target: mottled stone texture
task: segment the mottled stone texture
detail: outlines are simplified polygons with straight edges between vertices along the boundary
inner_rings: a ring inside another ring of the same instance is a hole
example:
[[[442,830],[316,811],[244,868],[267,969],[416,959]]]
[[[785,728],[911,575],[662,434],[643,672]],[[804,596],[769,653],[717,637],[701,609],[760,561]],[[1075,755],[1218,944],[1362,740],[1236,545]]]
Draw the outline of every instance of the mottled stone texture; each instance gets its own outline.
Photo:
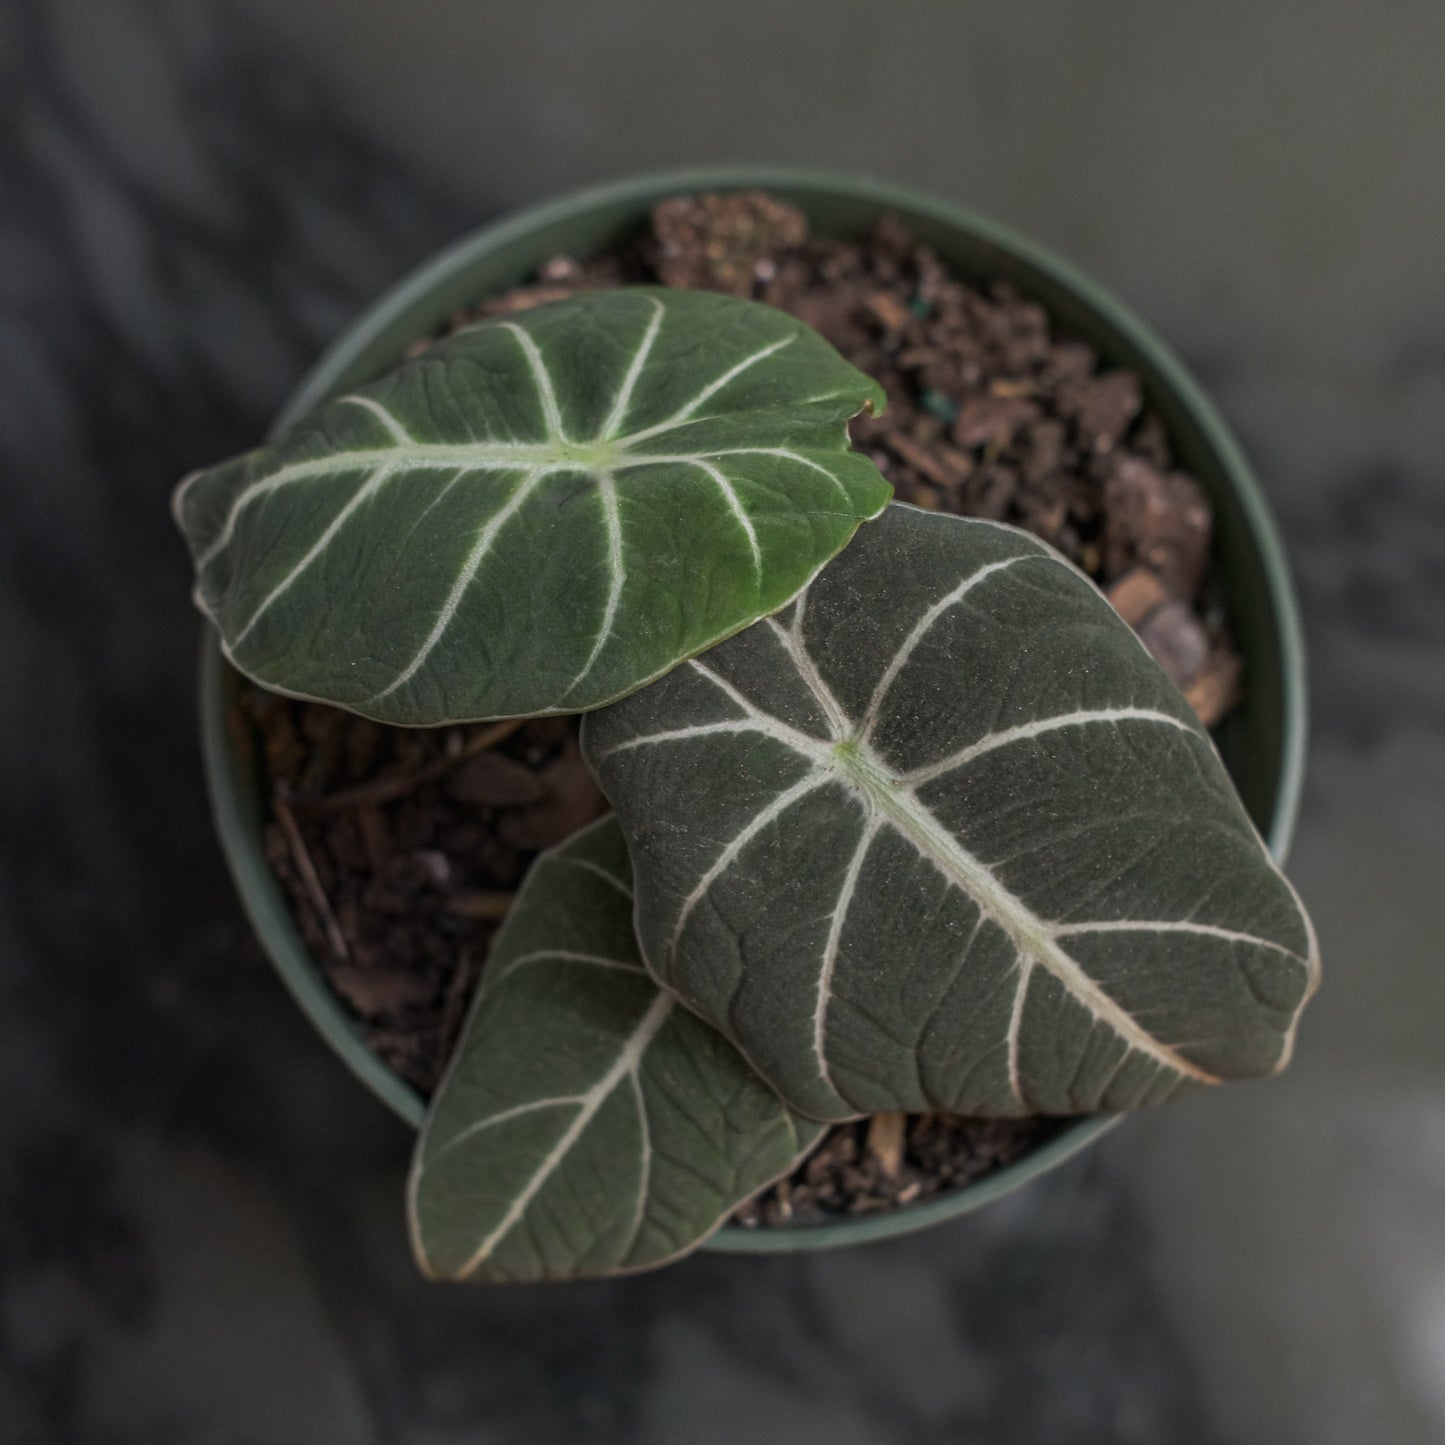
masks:
[[[980,1225],[857,1256],[770,1262],[709,1258],[652,1278],[564,1292],[441,1292],[414,1280],[404,1245],[401,1196],[408,1137],[342,1073],[304,1024],[249,940],[209,835],[194,740],[192,671],[198,624],[188,602],[188,569],[165,506],[170,486],[185,470],[248,444],[323,343],[372,293],[477,217],[345,130],[299,78],[204,6],[123,4],[104,17],[23,2],[8,17],[0,178],[0,459],[8,521],[0,536],[0,647],[11,683],[0,695],[5,758],[0,991],[0,1230],[0,1441],[152,1441],[581,1440],[740,1438],[756,1424],[793,1438],[954,1440],[966,1431],[1089,1439],[1124,1411],[1138,1439],[1193,1438],[1190,1373],[1137,1259],[1136,1221],[1103,1176],[1081,1169]]]
[[[1444,124],[1424,1],[1312,27],[1181,4],[1127,6],[1134,22],[1091,48],[1053,32],[1015,7],[903,6],[882,34],[877,6],[740,1],[692,39],[686,115],[663,134],[647,118],[643,70],[596,89],[584,47],[552,92],[541,59],[594,5],[545,22],[520,6],[492,44],[471,18],[444,61],[465,87],[433,91],[417,45],[469,8],[415,0],[416,22],[389,38],[373,4],[289,5],[311,54],[301,69],[202,0],[10,0],[0,8],[0,1023],[0,1439],[3,1445],[434,1445],[488,1442],[1034,1445],[1433,1441],[1445,1420],[1441,999],[1445,515],[1438,419],[1445,411],[1445,296],[1429,227],[1363,223],[1402,189],[1424,196],[1437,171],[1407,162]],[[1161,1112],[1025,1194],[950,1228],[848,1254],[769,1260],[710,1256],[614,1285],[484,1292],[429,1289],[414,1277],[402,1237],[401,1186],[410,1140],[316,1041],[250,940],[210,837],[195,745],[189,572],[165,504],[177,476],[248,444],[325,341],[393,276],[493,209],[490,193],[449,194],[424,179],[440,125],[450,159],[507,154],[507,194],[631,165],[617,138],[633,126],[644,162],[727,151],[721,77],[777,30],[789,84],[744,94],[755,154],[827,155],[790,144],[788,118],[866,110],[882,168],[953,189],[956,152],[997,153],[1010,188],[971,196],[1024,221],[1067,213],[1092,265],[1120,277],[1206,369],[1282,501],[1311,628],[1320,739],[1295,872],[1321,926],[1327,981],[1290,1078]],[[906,56],[946,53],[958,80],[919,88],[929,145],[895,117]],[[650,5],[630,0],[608,24],[610,64],[624,65]],[[836,67],[803,65],[824,9],[848,42]],[[396,54],[404,70],[363,119],[356,78]],[[1206,253],[1184,264],[1168,237],[1194,233],[1195,208],[1219,219]],[[505,136],[477,77],[488,64],[507,68]],[[463,92],[491,119],[471,135],[444,105]],[[317,99],[323,72],[356,114],[339,117]],[[1144,193],[1117,207],[1120,153]],[[934,125],[953,96],[967,99],[968,126]],[[1181,126],[1212,169],[1179,163]],[[1212,114],[1249,140],[1214,143]],[[1339,247],[1373,237],[1348,265]],[[1390,33],[1362,45],[1356,23]]]

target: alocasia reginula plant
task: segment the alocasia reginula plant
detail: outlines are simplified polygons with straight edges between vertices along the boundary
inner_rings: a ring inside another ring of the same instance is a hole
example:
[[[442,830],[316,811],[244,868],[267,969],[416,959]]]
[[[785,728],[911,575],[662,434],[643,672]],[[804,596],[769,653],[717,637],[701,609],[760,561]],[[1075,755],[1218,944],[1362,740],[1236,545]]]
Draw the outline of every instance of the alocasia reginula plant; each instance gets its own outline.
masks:
[[[605,818],[536,862],[489,954],[486,979],[417,1146],[408,1193],[416,1257],[428,1275],[501,1281],[641,1270],[683,1255],[716,1228],[736,1204],[787,1172],[820,1137],[825,1125],[789,1109],[732,1046],[656,983],[642,962],[632,924],[633,897],[627,847],[614,819]]]
[[[428,1275],[497,1280],[558,1278],[650,1268],[694,1249],[740,1202],[792,1168],[830,1123],[880,1111],[931,1110],[1001,1116],[1129,1109],[1282,1067],[1319,967],[1309,919],[1255,832],[1207,734],[1135,637],[1081,573],[1040,542],[1010,527],[888,505],[889,485],[847,442],[847,419],[884,401],[878,388],[802,324],[764,306],[708,294],[641,288],[595,293],[461,331],[377,382],[331,401],[263,448],[186,479],[175,510],[196,562],[198,600],[234,664],[265,686],[404,725],[584,711],[583,746],[615,813],[535,863],[502,930],[419,1143],[407,1197],[415,1254]]]

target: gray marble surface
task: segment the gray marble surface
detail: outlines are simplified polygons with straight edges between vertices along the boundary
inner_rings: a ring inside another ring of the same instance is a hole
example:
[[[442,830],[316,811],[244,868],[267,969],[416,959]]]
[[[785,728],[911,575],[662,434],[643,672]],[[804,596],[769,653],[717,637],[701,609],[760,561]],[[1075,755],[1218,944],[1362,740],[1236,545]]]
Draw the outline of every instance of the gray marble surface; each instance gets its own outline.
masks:
[[[1359,7],[1038,4],[737,0],[726,9],[626,0],[610,5],[149,0],[0,0],[0,663],[0,1091],[0,1443],[114,1445],[450,1445],[454,1442],[855,1442],[1422,1445],[1445,1435],[1445,994],[1438,954],[1445,923],[1445,270],[1439,264],[1445,12],[1428,0]],[[517,201],[599,176],[661,163],[747,157],[831,164],[917,182],[999,214],[1066,251],[1137,305],[1200,370],[1259,463],[1292,553],[1309,627],[1317,735],[1293,871],[1319,922],[1328,974],[1290,1075],[1134,1120],[1086,1158],[978,1216],[906,1241],[813,1258],[699,1257],[655,1276],[564,1290],[443,1291],[414,1279],[400,1227],[405,1132],[344,1075],[291,1006],[246,933],[210,837],[191,722],[195,624],[165,498],[183,471],[247,444],[319,349],[370,295],[455,233]]]

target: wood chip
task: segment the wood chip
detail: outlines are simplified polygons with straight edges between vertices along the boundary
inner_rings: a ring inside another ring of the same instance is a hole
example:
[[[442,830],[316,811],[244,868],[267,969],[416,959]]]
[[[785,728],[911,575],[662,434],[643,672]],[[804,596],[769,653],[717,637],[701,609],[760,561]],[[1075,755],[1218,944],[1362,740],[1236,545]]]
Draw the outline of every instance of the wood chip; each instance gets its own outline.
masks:
[[[1040,410],[1034,402],[1023,396],[982,394],[971,396],[964,401],[953,429],[954,440],[964,449],[991,446],[998,448],[1007,446],[1017,431],[1040,416]]]
[[[522,288],[488,302],[486,308],[488,315],[506,315],[517,314],[544,305],[571,298],[580,290],[589,288],[571,284],[551,284]]]
[[[1122,455],[1112,461],[1104,492],[1105,528],[1105,568],[1110,575],[1119,575],[1136,563],[1142,563],[1155,572],[1173,596],[1187,601],[1196,595],[1206,571],[1212,526],[1211,509],[1198,484],[1180,472],[1164,472],[1142,457]]]
[[[1231,650],[1220,648],[1212,652],[1203,669],[1186,690],[1186,699],[1205,727],[1212,727],[1237,705],[1242,695],[1241,677],[1242,665],[1240,657]]]
[[[338,924],[312,859],[291,809],[281,797],[273,797],[273,810],[286,838],[297,872],[322,924],[330,948],[335,958],[344,961],[350,956],[346,940]]]
[[[457,968],[447,986],[439,1020],[440,1052],[445,1056],[450,1057],[460,1033],[470,1001],[480,973],[480,964],[475,952],[469,948],[462,948]]]
[[[1058,472],[1066,469],[1067,449],[1067,431],[1064,422],[1047,417],[1028,430],[1021,439],[1022,473],[1025,481],[1036,485],[1044,483]]]
[[[459,916],[493,922],[500,922],[507,916],[515,896],[511,891],[489,890],[456,895],[449,899],[446,905],[446,911]]]
[[[1114,371],[1066,383],[1060,388],[1058,402],[1061,413],[1075,421],[1080,445],[1086,449],[1098,452],[1110,451],[1119,444],[1140,410],[1142,399],[1140,381],[1132,372]]]
[[[1027,378],[999,378],[990,382],[988,389],[992,395],[1008,398],[1028,398],[1037,394],[1037,385]]]
[[[930,346],[910,348],[900,352],[895,359],[896,365],[906,370],[922,369],[937,361],[938,357],[937,348]]]
[[[890,445],[899,457],[921,475],[945,490],[955,490],[966,480],[972,470],[973,462],[966,454],[944,443],[928,448],[898,432],[890,438]]]
[[[607,811],[607,804],[574,739],[568,737],[559,756],[540,772],[549,796],[532,805],[502,813],[498,835],[511,846],[526,850],[541,850],[559,843]]]
[[[361,1017],[397,1019],[413,1017],[431,1003],[432,990],[429,981],[412,974],[375,966],[367,966],[355,960],[338,963],[328,970],[328,982]]]
[[[1169,600],[1169,594],[1156,574],[1144,567],[1140,566],[1131,569],[1109,586],[1106,593],[1107,598],[1121,618],[1132,627],[1138,628],[1157,607]]]
[[[447,793],[458,800],[485,806],[507,808],[524,806],[538,801],[547,796],[547,787],[535,770],[514,759],[494,750],[488,750],[466,760],[447,781]]]
[[[366,807],[358,810],[357,819],[368,861],[373,872],[381,872],[392,852],[392,841],[387,820],[380,810],[374,807]]]
[[[869,1122],[867,1137],[867,1149],[876,1158],[883,1173],[888,1179],[896,1179],[902,1167],[905,1138],[905,1115],[900,1112],[887,1112],[874,1115]]]
[[[895,294],[888,292],[878,292],[869,296],[864,304],[869,313],[888,331],[895,333],[901,332],[915,319],[912,312]]]
[[[313,805],[320,809],[329,810],[378,805],[393,801],[415,791],[420,786],[444,776],[465,759],[496,746],[520,727],[525,719],[507,719],[488,726],[468,739],[456,753],[449,752],[422,767],[385,775],[326,795]]]
[[[1188,607],[1176,601],[1170,601],[1154,610],[1136,630],[1147,649],[1171,680],[1182,690],[1187,690],[1201,672],[1210,654],[1208,637],[1198,619]]]

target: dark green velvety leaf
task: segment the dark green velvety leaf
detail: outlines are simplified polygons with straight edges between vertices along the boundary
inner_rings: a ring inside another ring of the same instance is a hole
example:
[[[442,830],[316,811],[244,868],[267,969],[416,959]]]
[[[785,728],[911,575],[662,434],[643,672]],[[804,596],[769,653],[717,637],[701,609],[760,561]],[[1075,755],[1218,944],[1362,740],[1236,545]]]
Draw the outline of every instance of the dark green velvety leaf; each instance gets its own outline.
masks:
[[[824,1119],[895,1109],[999,1115],[1117,1110],[1163,1100],[1202,1084],[1274,1071],[1288,1059],[1298,1012],[1317,981],[1317,955],[1308,917],[1256,834],[1205,731],[1133,635],[1086,579],[1039,541],[1008,527],[895,506],[865,530],[788,611],[760,623],[646,690],[586,719],[583,746],[617,812],[636,868],[641,949],[653,974],[732,1040],[794,1107]]]
[[[376,383],[321,407],[271,444],[187,479],[176,492],[175,511],[196,563],[198,605],[215,622],[230,660],[264,686],[403,725],[584,710],[619,697],[789,601],[887,500],[891,490],[868,459],[848,450],[846,420],[866,407],[882,408],[882,391],[805,325],[767,306],[704,293],[639,288],[586,295],[462,331]]]
[[[626,847],[609,817],[537,861],[492,949],[481,993],[421,1134],[407,1194],[413,1244],[421,1268],[432,1277],[500,1281],[559,1279],[648,1269],[687,1253],[709,1236],[733,1208],[789,1170],[819,1139],[823,1127],[789,1112],[727,1041],[658,988],[641,963],[632,929],[632,899]]]

